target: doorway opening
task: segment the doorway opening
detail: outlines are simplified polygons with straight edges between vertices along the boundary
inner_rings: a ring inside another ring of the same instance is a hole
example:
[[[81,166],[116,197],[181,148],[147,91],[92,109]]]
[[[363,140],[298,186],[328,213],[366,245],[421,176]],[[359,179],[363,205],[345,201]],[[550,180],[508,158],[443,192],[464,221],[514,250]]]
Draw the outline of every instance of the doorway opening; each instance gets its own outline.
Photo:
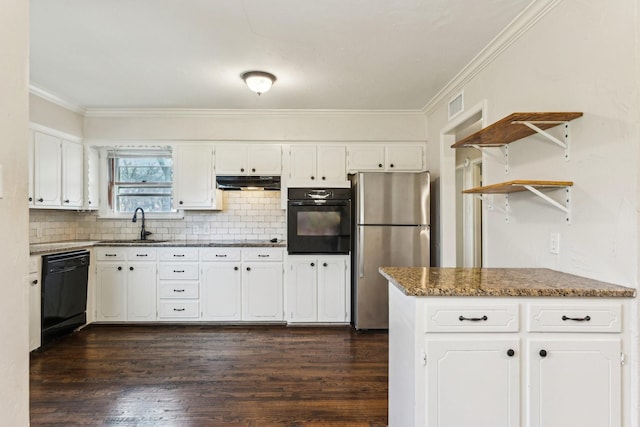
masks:
[[[455,192],[455,267],[483,267],[483,226],[482,201],[470,195],[463,195],[462,190],[482,186],[482,152],[473,148],[455,149],[454,165],[455,172],[453,176],[454,182],[453,188]],[[483,128],[484,104],[480,104],[466,114],[461,117],[442,132],[443,150],[451,150],[450,145],[478,131]]]

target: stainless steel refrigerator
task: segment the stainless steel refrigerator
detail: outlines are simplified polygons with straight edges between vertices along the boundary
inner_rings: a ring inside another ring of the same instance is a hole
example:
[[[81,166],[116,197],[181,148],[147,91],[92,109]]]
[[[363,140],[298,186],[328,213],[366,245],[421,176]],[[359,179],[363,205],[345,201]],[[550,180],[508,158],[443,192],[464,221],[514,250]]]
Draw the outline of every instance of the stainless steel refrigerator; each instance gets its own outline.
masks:
[[[354,190],[352,203],[354,211],[352,266],[352,323],[356,329],[388,329],[388,281],[377,272],[380,266],[430,266],[430,176],[428,172],[422,173],[360,173],[349,176]]]

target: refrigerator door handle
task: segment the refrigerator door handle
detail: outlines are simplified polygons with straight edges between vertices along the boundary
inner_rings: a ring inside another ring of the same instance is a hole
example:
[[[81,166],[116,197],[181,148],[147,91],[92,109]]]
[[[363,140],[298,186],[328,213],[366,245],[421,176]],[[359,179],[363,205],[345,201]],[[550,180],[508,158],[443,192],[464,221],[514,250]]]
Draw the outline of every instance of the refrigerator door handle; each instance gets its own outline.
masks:
[[[358,272],[359,278],[363,278],[364,276],[364,261],[363,257],[364,247],[364,229],[363,231],[361,227],[358,231],[358,246],[359,250],[357,251],[358,263]]]

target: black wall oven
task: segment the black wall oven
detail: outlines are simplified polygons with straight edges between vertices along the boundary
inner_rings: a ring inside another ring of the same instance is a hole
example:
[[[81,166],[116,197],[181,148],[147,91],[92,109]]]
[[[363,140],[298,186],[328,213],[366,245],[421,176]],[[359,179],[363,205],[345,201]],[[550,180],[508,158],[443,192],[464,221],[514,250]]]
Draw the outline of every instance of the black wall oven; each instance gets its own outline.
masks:
[[[289,188],[288,193],[287,236],[287,249],[289,254],[348,254],[350,250],[351,234],[351,188],[331,188],[327,189],[307,188]]]

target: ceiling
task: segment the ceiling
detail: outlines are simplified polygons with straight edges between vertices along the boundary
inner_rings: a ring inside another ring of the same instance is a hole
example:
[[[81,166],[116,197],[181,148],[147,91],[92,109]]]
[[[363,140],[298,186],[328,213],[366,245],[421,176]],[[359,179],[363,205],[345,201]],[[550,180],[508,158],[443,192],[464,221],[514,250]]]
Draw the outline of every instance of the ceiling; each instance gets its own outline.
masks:
[[[420,110],[533,0],[30,0],[31,25],[30,78],[33,86],[81,108],[176,108],[223,109]],[[259,96],[247,89],[239,75],[248,70],[263,70],[275,74],[278,80],[271,91]]]

